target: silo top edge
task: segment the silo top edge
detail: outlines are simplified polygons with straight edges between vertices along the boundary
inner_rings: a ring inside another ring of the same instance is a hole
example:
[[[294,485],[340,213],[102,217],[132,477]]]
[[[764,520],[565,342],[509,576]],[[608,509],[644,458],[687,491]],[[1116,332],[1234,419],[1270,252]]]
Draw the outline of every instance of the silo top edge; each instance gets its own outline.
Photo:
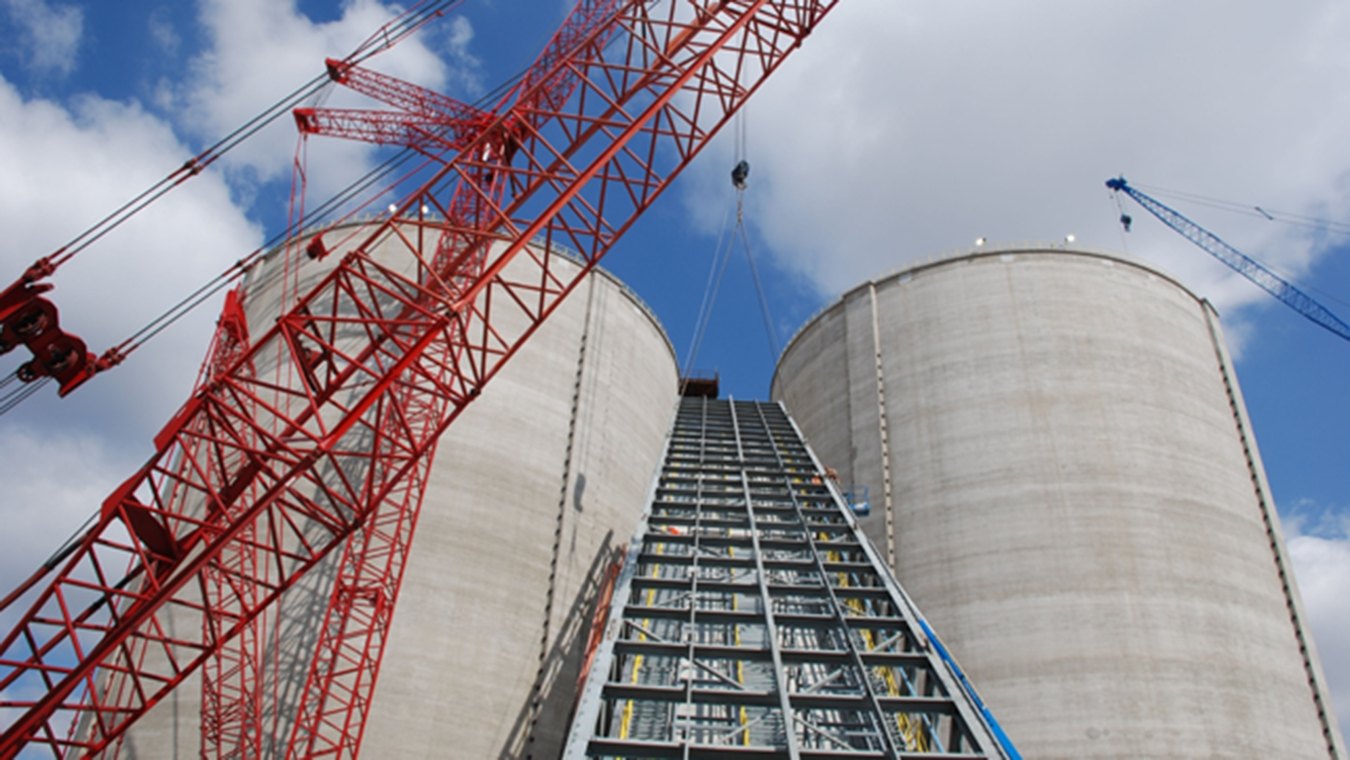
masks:
[[[809,317],[785,344],[777,359],[770,385],[771,390],[776,384],[783,360],[791,351],[798,340],[826,315],[839,308],[854,294],[887,281],[962,262],[999,257],[1032,254],[1036,255],[1078,257],[1110,261],[1139,270],[1168,282],[1193,299],[1203,308],[1217,313],[1208,300],[1199,296],[1173,276],[1135,259],[1105,251],[1031,245],[1022,245],[956,253],[916,264],[898,267],[878,276],[873,277],[844,292]]]

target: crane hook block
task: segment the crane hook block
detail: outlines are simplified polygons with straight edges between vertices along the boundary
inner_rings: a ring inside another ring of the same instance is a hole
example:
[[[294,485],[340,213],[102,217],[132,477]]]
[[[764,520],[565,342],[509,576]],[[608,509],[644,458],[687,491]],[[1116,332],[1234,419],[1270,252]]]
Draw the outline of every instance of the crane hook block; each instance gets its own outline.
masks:
[[[738,189],[745,189],[747,180],[750,170],[749,162],[742,160],[732,169],[731,178],[734,186]]]

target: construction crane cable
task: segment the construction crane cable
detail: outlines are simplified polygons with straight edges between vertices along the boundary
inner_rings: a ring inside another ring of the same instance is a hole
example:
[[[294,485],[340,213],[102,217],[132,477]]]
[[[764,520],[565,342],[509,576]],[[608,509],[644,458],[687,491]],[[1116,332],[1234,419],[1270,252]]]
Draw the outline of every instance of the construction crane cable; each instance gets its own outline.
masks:
[[[692,373],[711,315],[726,269],[731,257],[731,250],[734,239],[729,233],[730,229],[731,208],[729,205],[723,220],[700,306],[697,316],[693,336],[686,357],[683,375],[687,376]]]
[[[37,381],[25,384],[0,398],[0,416],[4,415],[15,408],[25,400],[36,393],[50,382],[51,377],[44,377]]]
[[[747,137],[745,108],[735,116],[734,132],[735,136],[733,151],[736,163],[731,176],[736,192],[735,212],[736,216],[735,228],[728,239],[728,222],[731,211],[730,206],[724,219],[712,265],[697,319],[694,333],[684,367],[684,375],[691,374],[713,311],[720,286],[737,239],[741,242],[750,270],[771,352],[774,357],[778,356],[780,348],[766,293],[753,253],[745,220],[745,192],[750,166],[745,158]]]
[[[326,84],[329,78],[321,74],[295,90],[231,132],[215,144],[196,155],[162,179],[81,233],[49,257],[52,267],[60,266],[130,219],[191,177],[195,176],[208,166],[268,125]]]
[[[300,220],[273,235],[259,248],[250,253],[223,272],[182,299],[117,346],[124,355],[141,346],[247,273],[263,255],[302,233]],[[304,222],[322,221],[329,218],[339,209],[374,185],[383,181],[417,155],[415,151],[405,150],[385,161],[322,203]],[[265,287],[269,280],[262,280],[258,286]],[[281,277],[281,272],[277,270],[271,277]]]
[[[1350,234],[1350,222],[1343,222],[1277,210],[1260,205],[1237,202],[1191,192],[1169,189],[1151,185],[1131,185],[1154,195],[1183,200],[1194,204],[1265,219],[1269,221],[1301,227]]]
[[[738,218],[738,228],[752,276],[758,299],[772,356],[777,359],[780,349],[766,294],[752,251],[746,226],[742,218]]]
[[[737,133],[736,155],[737,163],[732,175],[737,194],[737,231],[741,240],[751,273],[772,355],[776,359],[779,353],[779,342],[772,318],[766,293],[753,254],[745,221],[745,193],[749,171],[749,164],[746,157],[748,138],[748,109],[743,108],[735,117]]]

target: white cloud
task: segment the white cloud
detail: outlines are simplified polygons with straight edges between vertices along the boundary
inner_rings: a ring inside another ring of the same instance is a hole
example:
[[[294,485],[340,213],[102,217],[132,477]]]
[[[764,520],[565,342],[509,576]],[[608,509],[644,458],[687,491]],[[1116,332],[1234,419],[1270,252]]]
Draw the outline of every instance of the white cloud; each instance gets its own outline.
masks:
[[[152,11],[147,20],[147,27],[151,38],[159,48],[161,52],[170,57],[177,56],[183,40],[172,22],[168,7],[162,7]]]
[[[214,141],[289,94],[301,84],[322,73],[325,58],[347,56],[376,29],[395,17],[396,7],[373,0],[350,0],[343,4],[340,18],[316,24],[297,9],[294,0],[201,0],[200,21],[209,38],[210,46],[191,61],[188,74],[176,91],[185,128],[203,141]],[[439,91],[450,83],[471,90],[476,87],[476,61],[467,51],[474,34],[466,19],[455,18],[440,37],[418,33],[369,61],[369,68]],[[225,162],[239,188],[287,177],[297,145],[296,129],[290,118],[283,118],[229,154]],[[309,140],[308,182],[312,197],[324,199],[372,166],[372,147],[328,137]],[[324,92],[324,102],[309,104],[351,107],[381,107],[373,102],[335,87]],[[445,53],[455,67],[447,67],[440,54]]]
[[[1342,85],[1350,66],[1350,14],[1332,0],[1277,6],[1252,0],[1112,4],[1038,0],[1008,4],[852,0],[840,5],[749,107],[748,156],[754,167],[749,214],[782,264],[829,296],[881,272],[945,252],[969,249],[976,235],[987,236],[994,245],[1060,241],[1071,231],[1087,247],[1129,251],[1177,275],[1226,310],[1267,297],[1134,207],[1135,232],[1124,238],[1103,180],[1122,172],[1140,182],[1338,219],[1350,206],[1344,171],[1350,160],[1342,129],[1350,119],[1350,96]],[[1307,237],[1257,219],[1219,214],[1200,218],[1238,246],[1296,274],[1305,271],[1316,253]],[[723,140],[721,160],[702,161],[688,196],[699,219],[712,215],[697,206],[725,183],[730,140]]]
[[[0,3],[15,28],[9,37],[19,42],[27,67],[38,74],[67,76],[75,70],[79,45],[83,31],[83,11],[78,7],[48,3],[43,0],[4,0]]]
[[[1327,511],[1317,521],[1308,520],[1306,511],[1288,523],[1290,534],[1288,547],[1312,632],[1332,694],[1332,702],[1344,736],[1350,736],[1350,638],[1345,633],[1350,630],[1350,541],[1350,515]]]

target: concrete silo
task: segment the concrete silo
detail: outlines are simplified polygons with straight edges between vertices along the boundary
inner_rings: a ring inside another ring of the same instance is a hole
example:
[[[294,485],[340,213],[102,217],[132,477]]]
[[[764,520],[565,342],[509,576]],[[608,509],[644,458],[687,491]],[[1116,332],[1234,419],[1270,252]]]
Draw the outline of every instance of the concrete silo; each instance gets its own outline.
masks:
[[[772,385],[773,398],[783,400],[823,461],[839,470],[842,482],[869,486],[874,511],[863,523],[1026,757],[1044,758],[1340,757],[1344,751],[1285,553],[1275,511],[1232,366],[1213,307],[1161,273],[1112,256],[1057,250],[1012,250],[960,256],[859,285],[811,321],[784,351]]]
[[[654,316],[632,292],[607,273],[598,271],[584,281],[454,423],[438,447],[361,747],[370,757],[553,757],[561,750],[600,580],[639,519],[677,401],[678,375],[672,347]],[[265,754],[279,756],[287,740],[339,551],[279,601],[280,614],[265,634]],[[198,756],[200,691],[196,679],[176,691],[131,729],[120,756],[142,758]],[[250,325],[269,325],[287,292],[303,292],[342,256],[341,245],[320,263],[276,252],[249,275],[244,299]],[[360,240],[353,229],[326,232],[325,240]],[[519,256],[511,267],[536,266],[530,257]],[[554,257],[551,267],[575,266]]]

